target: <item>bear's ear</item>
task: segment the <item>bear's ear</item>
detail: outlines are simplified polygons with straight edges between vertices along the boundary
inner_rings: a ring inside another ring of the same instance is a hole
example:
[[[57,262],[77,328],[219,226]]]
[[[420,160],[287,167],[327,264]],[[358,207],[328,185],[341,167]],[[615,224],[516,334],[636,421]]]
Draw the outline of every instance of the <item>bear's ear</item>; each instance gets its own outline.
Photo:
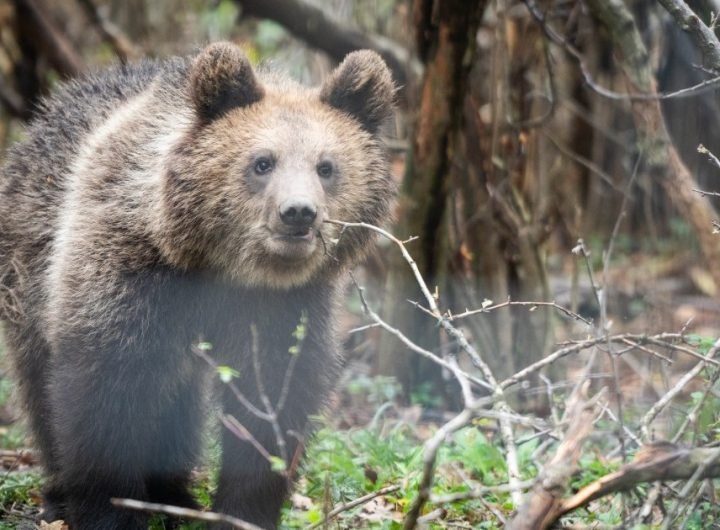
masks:
[[[205,48],[195,59],[190,72],[190,83],[192,100],[201,119],[210,121],[232,109],[249,105],[262,99],[264,92],[254,73],[251,65],[241,48],[229,42],[213,43]]]
[[[349,53],[343,61],[332,73],[322,86],[320,93],[321,101],[350,115],[361,123],[366,130],[374,134],[382,123],[392,114],[394,104],[395,88],[390,71],[380,56],[375,52],[368,50],[362,50]]]

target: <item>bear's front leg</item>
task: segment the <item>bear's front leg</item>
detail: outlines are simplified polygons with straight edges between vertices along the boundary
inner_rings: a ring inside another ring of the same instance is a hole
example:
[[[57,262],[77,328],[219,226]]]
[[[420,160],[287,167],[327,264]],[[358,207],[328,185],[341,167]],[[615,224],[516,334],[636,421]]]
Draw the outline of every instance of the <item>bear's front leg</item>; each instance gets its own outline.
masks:
[[[188,505],[193,501],[186,488],[199,448],[205,411],[202,387],[208,374],[193,353],[182,311],[188,304],[177,296],[182,285],[149,273],[144,276],[113,286],[103,306],[79,305],[77,301],[90,299],[91,293],[54,301],[56,310],[69,318],[54,330],[50,390],[60,483],[67,500],[67,521],[73,530],[146,530],[148,514],[114,507],[109,500],[114,497]],[[91,291],[90,282],[74,283]]]
[[[222,398],[224,412],[233,417],[254,437],[254,444],[222,425],[222,466],[213,511],[237,517],[267,529],[277,528],[283,502],[287,497],[291,479],[286,473],[272,471],[268,456],[286,459],[288,469],[308,431],[308,416],[318,412],[336,372],[336,360],[331,321],[328,310],[332,305],[319,295],[330,290],[309,288],[305,290],[252,293],[242,293],[229,305],[246,314],[227,311],[219,329],[225,330],[224,340],[217,343],[218,361],[236,368],[240,375],[233,381],[237,388],[260,413],[245,406],[229,388],[224,388]],[[260,416],[272,412],[277,416],[276,429],[271,421]],[[229,530],[229,526],[217,525],[217,529]],[[237,326],[236,321],[245,322],[247,327]],[[285,448],[280,448],[279,436]],[[257,450],[259,444],[265,451]]]
[[[147,528],[147,515],[138,512],[113,507],[109,500],[114,497],[159,502],[190,507],[194,503],[187,489],[191,471],[200,443],[203,409],[199,384],[177,384],[176,373],[165,379],[170,368],[155,366],[153,359],[107,363],[108,352],[96,352],[91,367],[87,366],[87,351],[79,361],[75,355],[68,355],[54,377],[52,390],[53,402],[57,404],[55,418],[61,483],[66,496],[68,520],[73,530],[138,530]]]
[[[272,471],[270,461],[249,441],[241,439],[227,428],[223,426],[222,443],[222,456],[218,487],[213,508],[215,512],[233,516],[254,524],[266,530],[273,530],[277,528],[283,503],[289,491],[289,480],[284,474]],[[241,409],[235,397],[228,391],[224,397],[225,409],[245,427],[262,447],[272,456],[279,456],[275,437],[271,424]],[[288,454],[292,455],[297,447],[297,439],[285,436]],[[224,524],[215,524],[213,530],[230,530],[232,526]]]
[[[147,493],[142,474],[142,466],[138,464],[140,445],[134,430],[138,421],[131,419],[131,411],[128,402],[134,398],[120,388],[110,388],[109,382],[99,373],[94,380],[83,373],[71,374],[69,369],[61,371],[55,378],[52,394],[57,405],[55,415],[57,448],[61,482],[66,502],[66,521],[73,530],[146,530],[149,517],[143,513],[115,508],[109,500],[114,497],[147,500]],[[80,369],[77,365],[69,364],[75,368]]]

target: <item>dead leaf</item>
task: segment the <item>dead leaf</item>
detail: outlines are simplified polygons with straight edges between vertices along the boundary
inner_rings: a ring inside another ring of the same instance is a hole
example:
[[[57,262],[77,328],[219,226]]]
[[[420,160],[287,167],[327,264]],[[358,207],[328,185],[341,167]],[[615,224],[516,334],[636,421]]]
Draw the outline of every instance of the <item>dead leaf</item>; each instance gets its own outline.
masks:
[[[402,520],[402,514],[395,509],[394,505],[387,502],[379,496],[378,498],[373,499],[364,505],[358,517],[364,520],[374,522],[382,522],[390,520],[398,521],[398,522]]]
[[[718,286],[716,286],[710,273],[706,270],[696,266],[690,267],[690,277],[696,288],[706,295],[712,297],[716,295],[718,290]]]
[[[313,502],[311,498],[302,495],[298,493],[293,493],[291,497],[291,501],[294,508],[305,511],[308,511],[313,508]]]
[[[40,522],[40,530],[68,530],[69,527],[65,524],[63,520],[58,520],[50,523],[43,521]]]

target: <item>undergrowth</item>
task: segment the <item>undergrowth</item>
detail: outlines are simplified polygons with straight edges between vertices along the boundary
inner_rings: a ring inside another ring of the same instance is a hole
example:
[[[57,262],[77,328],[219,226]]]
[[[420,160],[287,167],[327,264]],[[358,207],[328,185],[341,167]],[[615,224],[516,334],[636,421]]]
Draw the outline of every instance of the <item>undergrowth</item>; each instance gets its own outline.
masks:
[[[289,529],[322,528],[392,530],[402,528],[402,521],[418,491],[423,464],[422,443],[436,430],[434,424],[404,418],[402,409],[395,404],[394,383],[387,378],[367,378],[357,380],[344,390],[352,408],[368,407],[374,416],[365,426],[340,429],[328,420],[316,419],[317,431],[309,443],[291,497],[285,504],[281,527]],[[457,432],[449,438],[439,451],[432,494],[438,496],[468,492],[474,488],[505,484],[508,480],[504,452],[493,423],[486,420],[476,420],[472,425]],[[15,470],[6,463],[6,470],[0,472],[0,530],[15,530],[38,514],[42,479],[36,465]],[[509,518],[515,508],[507,492],[489,492],[481,498],[442,504],[441,515],[428,523],[427,528],[435,529],[448,528],[499,529],[503,518]],[[647,493],[643,485],[622,501],[620,496],[605,497],[564,517],[565,525],[603,527],[616,527],[623,523],[623,510],[630,504],[641,502]],[[573,475],[569,490],[574,491],[618,469],[622,461],[620,455],[604,455],[602,440],[596,439],[580,459],[578,471]],[[518,452],[523,480],[533,479],[541,469],[538,463],[547,459],[547,449],[529,430],[525,438],[519,437]],[[194,493],[201,505],[209,509],[215,484],[218,449],[209,450],[211,464],[196,474]],[[0,427],[0,450],[27,447],[27,441],[19,426]],[[701,502],[686,523],[688,529],[707,529],[716,513],[712,505]],[[364,496],[389,487],[397,488],[357,507],[339,512],[325,527],[322,523],[332,509]],[[716,438],[717,412],[703,409],[697,412],[703,425],[702,436]],[[155,516],[150,530],[165,530],[172,526],[163,516]],[[183,530],[197,530],[204,527],[204,523],[188,522],[179,527]],[[659,528],[650,524],[631,527],[639,529]],[[441,507],[429,503],[426,514]],[[716,407],[716,401],[708,400],[705,407]]]

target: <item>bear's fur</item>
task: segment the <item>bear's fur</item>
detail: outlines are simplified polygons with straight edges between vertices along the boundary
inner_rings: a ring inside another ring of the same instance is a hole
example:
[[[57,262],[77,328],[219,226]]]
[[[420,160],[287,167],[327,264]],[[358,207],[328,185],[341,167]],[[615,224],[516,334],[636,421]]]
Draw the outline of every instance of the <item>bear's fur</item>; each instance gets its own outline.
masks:
[[[318,411],[337,372],[333,309],[345,269],[366,254],[373,241],[368,230],[343,231],[325,219],[382,224],[387,218],[394,191],[377,128],[391,114],[394,89],[388,69],[375,52],[352,52],[319,89],[303,88],[272,73],[255,73],[239,47],[219,42],[192,57],[120,67],[61,87],[45,104],[28,130],[28,138],[10,150],[0,184],[0,309],[22,399],[47,472],[43,518],[64,518],[74,530],[146,529],[147,515],[111,506],[111,496],[193,506],[187,487],[201,442],[208,388],[218,378],[209,364],[192,350],[200,341],[213,345],[209,357],[240,372],[234,384],[260,411],[266,411],[262,391],[274,407],[286,392],[278,418],[288,458],[294,456],[308,416]],[[213,509],[274,529],[288,485],[254,446],[223,428],[221,472]],[[251,411],[225,386],[220,385],[224,412],[235,417],[273,456],[281,453],[272,424]],[[302,321],[307,334],[300,344],[296,329]]]

